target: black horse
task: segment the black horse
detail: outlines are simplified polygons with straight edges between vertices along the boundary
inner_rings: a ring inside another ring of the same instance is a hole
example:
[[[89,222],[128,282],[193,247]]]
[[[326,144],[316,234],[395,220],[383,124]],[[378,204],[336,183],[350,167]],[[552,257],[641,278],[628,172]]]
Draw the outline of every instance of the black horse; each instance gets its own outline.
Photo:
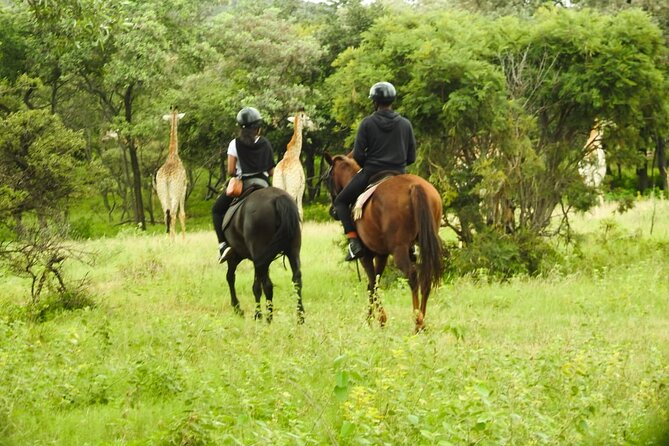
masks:
[[[255,318],[262,319],[260,299],[264,290],[267,308],[267,321],[271,322],[273,314],[273,285],[269,276],[269,268],[272,261],[282,254],[288,257],[292,273],[292,280],[298,299],[297,303],[298,323],[304,322],[304,308],[302,302],[302,281],[300,267],[301,229],[298,209],[293,199],[285,191],[272,187],[266,187],[252,192],[240,205],[223,231],[232,251],[227,261],[228,269],[226,276],[230,290],[232,307],[238,314],[243,315],[235,290],[235,274],[238,264],[244,259],[251,259],[254,264],[254,274],[253,291],[256,303]]]

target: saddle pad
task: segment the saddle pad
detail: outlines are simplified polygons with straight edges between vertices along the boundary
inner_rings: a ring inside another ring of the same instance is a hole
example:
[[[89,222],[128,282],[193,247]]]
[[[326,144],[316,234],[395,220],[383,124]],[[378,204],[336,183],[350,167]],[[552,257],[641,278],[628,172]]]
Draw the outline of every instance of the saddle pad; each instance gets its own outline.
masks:
[[[268,187],[266,182],[259,182],[249,181],[245,180],[244,189],[241,196],[238,197],[233,200],[231,205],[225,214],[223,219],[222,226],[223,231],[230,222],[232,218],[237,211],[241,206],[241,205],[250,194],[256,190],[262,189]]]
[[[365,190],[357,199],[353,208],[353,217],[354,221],[358,220],[362,217],[364,205],[373,194],[377,187],[383,182],[392,177],[393,176],[387,176],[372,184],[368,186]]]
[[[242,198],[236,200],[229,208],[225,214],[223,219],[222,226],[222,230],[224,231],[230,222],[232,218],[236,212],[241,206],[245,199],[249,195],[247,195]]]

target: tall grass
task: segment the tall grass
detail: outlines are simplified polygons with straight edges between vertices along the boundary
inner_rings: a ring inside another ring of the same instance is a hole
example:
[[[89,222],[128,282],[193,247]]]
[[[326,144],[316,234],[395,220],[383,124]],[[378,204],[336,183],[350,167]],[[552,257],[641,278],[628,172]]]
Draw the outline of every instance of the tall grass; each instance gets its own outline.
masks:
[[[224,266],[216,264],[216,239],[211,231],[192,232],[172,245],[164,235],[122,234],[81,244],[98,254],[95,268],[72,267],[74,277],[87,274],[95,307],[60,313],[40,325],[23,320],[18,309],[27,298],[19,280],[7,278],[0,301],[0,445],[167,444],[426,444],[524,444],[659,444],[668,421],[669,357],[669,263],[663,243],[669,242],[669,207],[661,201],[654,204],[656,224],[652,237],[646,232],[653,207],[643,202],[633,214],[580,215],[572,224],[585,236],[579,251],[569,251],[566,263],[544,278],[519,277],[500,284],[461,278],[437,288],[427,306],[427,333],[412,336],[411,301],[407,284],[391,270],[381,287],[389,319],[386,329],[365,323],[367,296],[353,264],[344,264],[338,224],[308,223],[304,226],[302,254],[306,324],[298,327],[289,272],[278,259],[270,270],[275,286],[275,316],[272,325],[253,321],[252,266],[244,261],[237,272],[237,288],[246,317],[236,317],[230,306]]]

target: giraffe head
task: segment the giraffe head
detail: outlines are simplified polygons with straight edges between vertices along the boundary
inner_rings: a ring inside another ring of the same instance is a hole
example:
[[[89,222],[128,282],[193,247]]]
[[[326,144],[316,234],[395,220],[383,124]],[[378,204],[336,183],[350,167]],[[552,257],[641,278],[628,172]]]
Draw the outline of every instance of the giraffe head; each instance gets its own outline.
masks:
[[[295,124],[295,119],[297,118],[303,130],[307,131],[311,131],[317,129],[314,123],[304,111],[300,111],[295,114],[295,116],[291,116],[287,118],[289,122]]]
[[[170,114],[163,115],[163,119],[167,121],[170,121],[174,118],[175,122],[184,117],[186,113],[178,113],[177,109],[174,107],[171,112]]]

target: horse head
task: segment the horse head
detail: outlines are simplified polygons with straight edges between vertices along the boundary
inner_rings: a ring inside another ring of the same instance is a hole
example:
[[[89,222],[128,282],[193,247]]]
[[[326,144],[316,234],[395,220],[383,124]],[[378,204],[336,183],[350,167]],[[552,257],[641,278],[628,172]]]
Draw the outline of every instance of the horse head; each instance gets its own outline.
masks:
[[[326,152],[324,155],[325,160],[330,166],[323,177],[330,193],[333,198],[348,184],[356,173],[361,169],[357,162],[350,155],[337,155],[333,156]]]

